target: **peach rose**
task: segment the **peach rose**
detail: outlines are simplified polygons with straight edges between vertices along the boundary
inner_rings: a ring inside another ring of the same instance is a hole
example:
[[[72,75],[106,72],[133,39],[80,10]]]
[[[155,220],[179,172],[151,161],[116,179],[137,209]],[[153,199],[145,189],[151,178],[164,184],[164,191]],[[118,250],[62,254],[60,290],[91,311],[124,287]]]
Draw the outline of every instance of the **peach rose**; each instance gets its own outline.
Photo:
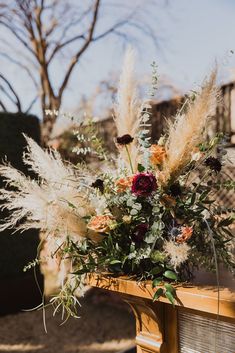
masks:
[[[166,156],[166,152],[164,146],[156,145],[158,144],[152,144],[150,148],[150,160],[153,165],[158,165],[162,164]]]
[[[184,226],[186,227],[181,227],[181,233],[177,236],[176,241],[178,243],[183,243],[189,240],[191,237],[193,233],[193,227],[192,227]]]
[[[127,190],[129,188],[131,188],[133,180],[133,176],[131,176],[124,178],[120,178],[120,179],[116,181],[117,191],[119,192],[123,192]]]
[[[92,217],[87,226],[87,228],[94,231],[98,233],[106,233],[110,231],[110,228],[114,220],[115,219],[111,216],[107,215],[99,215],[101,216],[96,216]]]

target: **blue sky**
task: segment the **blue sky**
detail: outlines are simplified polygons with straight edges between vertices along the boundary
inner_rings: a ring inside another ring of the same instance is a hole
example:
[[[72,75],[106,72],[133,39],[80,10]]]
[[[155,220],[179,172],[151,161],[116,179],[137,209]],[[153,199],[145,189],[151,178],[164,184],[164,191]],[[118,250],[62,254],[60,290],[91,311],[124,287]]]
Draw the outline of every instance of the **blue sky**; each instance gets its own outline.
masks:
[[[156,17],[154,13],[149,19],[160,38],[160,46],[157,50],[150,40],[141,35],[138,39],[137,72],[140,78],[151,74],[150,63],[155,60],[158,65],[159,74],[167,77],[183,92],[196,87],[217,59],[219,66],[221,79],[227,81],[231,79],[233,67],[235,71],[235,56],[230,53],[235,50],[235,0],[168,0],[168,6],[161,8],[156,7]],[[82,94],[88,95],[93,92],[99,82],[108,78],[111,72],[118,72],[121,67],[124,46],[120,45],[120,39],[110,37],[102,41],[94,44],[84,56],[79,66],[75,71],[64,99],[64,107],[66,111],[72,110],[77,106]],[[18,91],[22,92],[27,99],[31,93],[30,85],[18,74],[17,69],[12,68],[11,73]],[[7,71],[10,67],[2,61],[1,67]],[[32,112],[39,114],[39,108],[37,104]],[[140,0],[146,4],[152,0]],[[103,26],[108,21],[104,18]]]
[[[160,75],[166,75],[181,91],[186,91],[196,87],[214,64],[215,60],[218,60],[220,78],[226,81],[231,79],[232,75],[232,69],[235,68],[235,56],[231,52],[232,49],[235,53],[235,0],[170,0],[167,8],[161,9],[160,14],[156,14],[156,32],[161,38],[159,51],[154,47],[150,40],[142,37],[138,46],[144,50],[138,50],[137,61],[137,71],[139,76],[151,74],[150,63],[155,60],[159,66],[158,70]],[[73,77],[72,86],[76,85],[76,77],[84,77],[82,88],[78,86],[78,94],[94,90],[95,85],[101,80],[107,77],[110,71],[120,71],[123,53],[117,43],[112,37],[103,42],[95,45],[87,54],[82,63],[83,70],[78,70]],[[159,8],[156,8],[156,12],[159,12]]]

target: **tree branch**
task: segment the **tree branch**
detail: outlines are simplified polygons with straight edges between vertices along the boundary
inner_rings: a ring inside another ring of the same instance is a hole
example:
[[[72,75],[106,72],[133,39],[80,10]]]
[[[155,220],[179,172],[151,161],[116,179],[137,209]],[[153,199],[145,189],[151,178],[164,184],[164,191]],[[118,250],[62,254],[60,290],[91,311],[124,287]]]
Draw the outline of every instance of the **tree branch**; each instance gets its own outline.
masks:
[[[17,32],[15,29],[8,24],[1,20],[0,19],[0,24],[1,24],[11,32],[23,45],[23,46],[35,56],[36,56],[35,53],[25,41]]]
[[[20,100],[17,94],[12,86],[8,80],[1,74],[0,73],[0,78],[4,81],[10,90],[13,94],[16,100],[15,102],[11,99],[9,95],[8,96],[15,104],[17,107],[19,112],[22,112]],[[4,89],[4,91],[6,95],[6,91]]]
[[[69,22],[63,29],[59,40],[58,41],[59,43],[66,37],[67,33],[68,30],[72,30],[70,29],[78,24],[80,24],[83,19],[89,14],[92,9],[92,8],[91,4],[85,11],[83,11],[79,17],[75,16],[76,15],[72,16],[76,19],[70,18],[69,17]],[[62,19],[63,21],[63,16]],[[74,12],[73,13],[74,15]]]
[[[93,38],[92,40],[93,42],[103,38],[108,35],[114,32],[119,28],[126,24],[127,22],[128,24],[129,18],[129,17],[124,20],[117,23],[114,26],[110,27],[110,28],[99,35]]]
[[[1,99],[0,101],[0,105],[5,113],[6,111],[7,113],[7,111],[6,107],[2,101]]]
[[[26,108],[25,114],[28,114],[32,108],[33,106],[36,102],[38,98],[38,94],[31,102],[27,109]]]
[[[94,5],[94,9],[92,21],[89,29],[87,38],[85,42],[81,48],[77,53],[72,59],[61,85],[59,89],[58,95],[59,99],[61,99],[63,92],[66,87],[69,80],[71,74],[74,68],[82,54],[83,54],[88,47],[92,40],[95,28],[95,27],[98,17],[99,8],[100,4],[100,0],[96,0]]]
[[[25,65],[19,61],[15,59],[14,59],[9,55],[5,53],[1,52],[0,51],[0,55],[4,57],[14,64],[20,67],[24,70],[25,70],[28,75],[31,79],[36,89],[39,89],[39,86],[35,78],[32,73],[28,67],[28,66]]]
[[[78,35],[74,37],[69,39],[66,41],[57,45],[52,52],[50,56],[47,61],[48,65],[49,64],[57,52],[63,48],[64,47],[70,44],[75,41],[80,39],[84,39],[85,41],[85,36],[83,35]]]

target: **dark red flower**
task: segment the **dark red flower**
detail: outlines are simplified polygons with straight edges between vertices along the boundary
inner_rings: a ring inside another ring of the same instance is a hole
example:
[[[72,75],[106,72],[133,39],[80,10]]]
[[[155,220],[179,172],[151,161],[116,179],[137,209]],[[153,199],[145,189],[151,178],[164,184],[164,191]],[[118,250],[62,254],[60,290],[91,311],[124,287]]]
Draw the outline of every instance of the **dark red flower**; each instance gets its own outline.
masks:
[[[143,241],[145,235],[149,228],[149,225],[146,223],[142,223],[138,225],[137,225],[134,230],[131,236],[133,241],[136,243],[139,243]]]
[[[104,181],[100,179],[96,179],[95,182],[92,183],[91,186],[98,189],[102,194],[104,190]]]
[[[174,197],[180,196],[182,194],[182,190],[180,185],[179,183],[175,183],[171,185],[169,189],[171,195]]]
[[[157,184],[155,176],[151,173],[137,173],[133,178],[132,187],[131,189],[132,193],[136,195],[137,196],[142,196],[146,197],[151,195],[153,191],[155,191],[157,187]]]
[[[205,165],[209,167],[212,170],[216,172],[220,172],[222,167],[222,165],[218,158],[212,157],[213,156],[209,157],[205,160]]]
[[[130,135],[128,134],[126,134],[120,137],[116,137],[118,138],[116,139],[118,144],[121,145],[127,145],[131,143],[132,141],[133,143],[134,138]]]

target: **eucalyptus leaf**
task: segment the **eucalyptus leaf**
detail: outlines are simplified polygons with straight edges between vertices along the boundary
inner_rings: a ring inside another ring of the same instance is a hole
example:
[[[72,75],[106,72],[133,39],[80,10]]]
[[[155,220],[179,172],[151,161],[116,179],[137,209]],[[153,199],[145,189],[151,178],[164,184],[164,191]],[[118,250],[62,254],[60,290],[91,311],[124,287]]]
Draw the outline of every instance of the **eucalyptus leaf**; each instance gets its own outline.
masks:
[[[138,210],[133,208],[130,212],[130,215],[134,215],[133,216],[138,214]]]

